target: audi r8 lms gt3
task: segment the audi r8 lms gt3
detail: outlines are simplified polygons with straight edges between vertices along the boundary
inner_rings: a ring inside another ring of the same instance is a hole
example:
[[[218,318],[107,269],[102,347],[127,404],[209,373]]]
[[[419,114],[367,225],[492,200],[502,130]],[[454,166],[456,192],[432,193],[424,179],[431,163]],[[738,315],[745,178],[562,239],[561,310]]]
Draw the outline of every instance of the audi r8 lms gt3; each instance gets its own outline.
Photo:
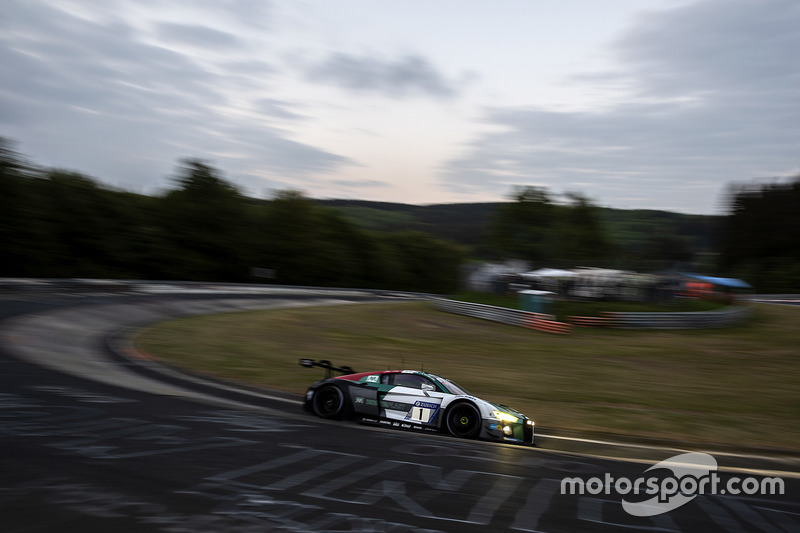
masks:
[[[477,438],[517,443],[533,443],[534,422],[514,409],[477,398],[452,381],[430,373],[408,370],[393,370],[346,374],[317,381],[310,386],[305,396],[304,408],[323,418],[338,420],[354,419],[361,423],[416,430],[448,433],[456,437],[471,439]],[[326,361],[316,363],[312,360],[301,360],[302,366],[320,366],[331,370],[352,371],[333,367]]]

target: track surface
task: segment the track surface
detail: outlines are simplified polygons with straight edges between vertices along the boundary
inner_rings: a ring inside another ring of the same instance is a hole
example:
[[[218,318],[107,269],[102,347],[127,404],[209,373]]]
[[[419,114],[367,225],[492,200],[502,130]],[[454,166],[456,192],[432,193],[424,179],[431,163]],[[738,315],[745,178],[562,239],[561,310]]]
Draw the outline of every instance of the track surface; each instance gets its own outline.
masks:
[[[0,507],[3,532],[206,532],[475,531],[800,531],[800,480],[787,475],[785,496],[700,496],[674,511],[647,518],[633,517],[622,510],[619,495],[561,495],[560,482],[565,476],[638,478],[656,461],[641,463],[571,455],[540,448],[528,448],[328,423],[303,413],[294,400],[227,391],[178,377],[166,378],[143,367],[113,358],[95,330],[85,334],[65,321],[69,314],[109,323],[108,310],[140,306],[176,309],[203,306],[198,298],[44,295],[0,298]],[[28,362],[33,351],[53,360],[68,356],[58,365]],[[133,315],[121,321],[146,322],[148,317]],[[286,300],[277,298],[265,305],[286,304]],[[721,473],[723,481],[733,474]]]

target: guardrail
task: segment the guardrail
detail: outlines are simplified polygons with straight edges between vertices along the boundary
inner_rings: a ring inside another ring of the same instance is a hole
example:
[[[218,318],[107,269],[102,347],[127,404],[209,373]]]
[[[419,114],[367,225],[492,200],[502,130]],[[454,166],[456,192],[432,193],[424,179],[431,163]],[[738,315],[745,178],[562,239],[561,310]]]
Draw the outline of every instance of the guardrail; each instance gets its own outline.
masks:
[[[556,321],[554,316],[546,314],[530,312],[482,304],[457,301],[440,298],[432,298],[433,307],[441,311],[488,320],[505,324],[539,330],[547,332],[563,334],[570,332],[572,325]]]
[[[748,306],[733,306],[712,311],[698,312],[635,313],[631,312],[603,312],[603,318],[607,318],[610,322],[609,327],[628,329],[705,329],[729,327],[740,324],[750,319],[754,310]]]
[[[554,333],[570,333],[572,326],[597,327],[607,327],[625,329],[706,329],[727,327],[739,324],[747,320],[752,316],[753,310],[749,307],[738,306],[705,312],[676,312],[654,313],[606,312],[600,317],[569,317],[569,323],[559,322],[551,315],[474,303],[435,298],[432,302],[434,308],[446,312]]]
[[[800,301],[800,294],[751,294],[747,295],[742,295],[738,297],[743,300],[752,301]]]
[[[210,295],[221,294],[246,295],[301,295],[324,296],[374,296],[428,299],[430,294],[376,289],[369,289],[259,284],[175,281],[123,280],[99,279],[59,278],[0,278],[0,292],[29,292],[42,293],[47,292],[92,293],[151,294],[163,295],[176,294]]]
[[[752,307],[734,306],[707,312],[632,313],[628,312],[605,312],[602,317],[569,317],[569,323],[559,322],[551,315],[481,304],[444,299],[427,294],[383,290],[226,283],[84,279],[0,278],[0,291],[44,292],[49,291],[163,294],[311,295],[320,296],[362,296],[369,295],[408,298],[431,299],[435,308],[443,311],[542,331],[562,334],[569,333],[573,326],[608,327],[628,329],[699,329],[728,327],[742,323],[752,316]],[[798,295],[785,295],[784,298],[792,297],[796,300]]]

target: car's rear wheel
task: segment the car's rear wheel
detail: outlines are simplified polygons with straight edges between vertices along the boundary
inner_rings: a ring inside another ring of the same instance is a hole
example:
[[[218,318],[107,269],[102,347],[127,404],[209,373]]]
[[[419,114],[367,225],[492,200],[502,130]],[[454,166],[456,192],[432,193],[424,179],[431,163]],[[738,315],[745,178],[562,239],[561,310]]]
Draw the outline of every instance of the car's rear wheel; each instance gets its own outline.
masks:
[[[481,427],[481,417],[477,408],[472,403],[462,402],[453,406],[448,410],[446,420],[446,426],[449,433],[455,437],[473,439],[479,435]]]
[[[314,411],[318,416],[329,419],[342,419],[347,411],[346,397],[343,390],[339,387],[333,384],[329,384],[322,387],[315,393],[312,402],[312,406]]]

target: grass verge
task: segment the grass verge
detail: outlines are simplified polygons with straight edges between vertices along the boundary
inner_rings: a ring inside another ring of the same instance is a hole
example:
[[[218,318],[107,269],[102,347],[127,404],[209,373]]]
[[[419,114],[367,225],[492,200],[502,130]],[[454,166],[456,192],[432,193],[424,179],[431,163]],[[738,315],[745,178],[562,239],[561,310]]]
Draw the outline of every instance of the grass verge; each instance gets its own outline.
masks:
[[[359,371],[399,368],[423,369],[451,378],[479,397],[513,406],[532,417],[539,426],[605,432],[723,444],[800,449],[800,361],[797,348],[800,344],[800,308],[758,305],[755,320],[738,327],[715,330],[633,331],[576,328],[571,335],[559,336],[436,311],[424,302],[347,305],[233,313],[172,320],[144,330],[137,340],[137,347],[164,361],[207,374],[294,393],[302,393],[311,382],[321,377],[321,371],[302,369],[296,361],[302,357],[331,360],[334,364],[347,364]]]

